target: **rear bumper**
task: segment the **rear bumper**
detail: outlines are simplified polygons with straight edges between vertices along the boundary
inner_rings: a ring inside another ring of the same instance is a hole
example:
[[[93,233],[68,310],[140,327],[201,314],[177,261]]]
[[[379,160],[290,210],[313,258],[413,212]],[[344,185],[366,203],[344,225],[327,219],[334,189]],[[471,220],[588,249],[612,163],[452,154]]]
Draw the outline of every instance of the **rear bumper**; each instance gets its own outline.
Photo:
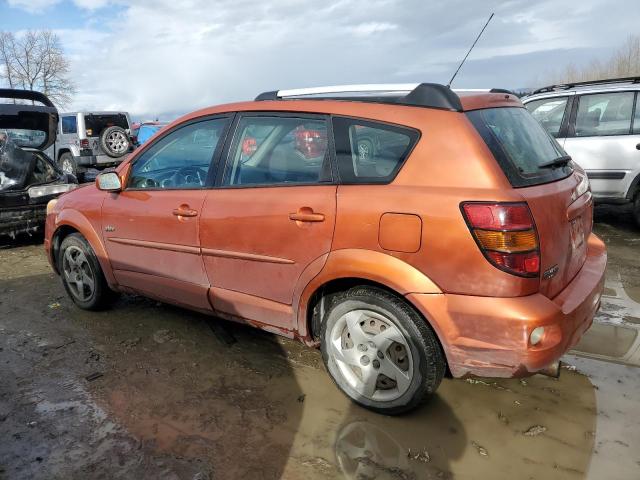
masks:
[[[106,155],[80,155],[82,156],[75,157],[78,165],[83,167],[102,166],[106,167],[109,166],[114,166],[120,164],[124,160],[125,156],[118,158],[113,158]]]
[[[510,298],[479,297],[445,294],[410,294],[406,297],[431,321],[442,342],[451,372],[454,377],[473,375],[491,377],[514,377],[530,375],[550,365],[576,344],[590,326],[599,307],[604,284],[604,278],[607,256],[604,243],[592,233],[588,240],[587,260],[578,274],[555,298],[550,299],[541,294]],[[538,345],[532,346],[529,341],[530,334],[536,327],[544,327],[544,335]]]

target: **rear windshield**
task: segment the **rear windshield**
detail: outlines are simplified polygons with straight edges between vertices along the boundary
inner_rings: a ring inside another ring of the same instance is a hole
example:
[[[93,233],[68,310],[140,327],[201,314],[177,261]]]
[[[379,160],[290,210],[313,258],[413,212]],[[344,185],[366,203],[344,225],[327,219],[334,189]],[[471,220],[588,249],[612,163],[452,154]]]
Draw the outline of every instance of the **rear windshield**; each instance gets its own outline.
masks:
[[[85,116],[85,126],[88,136],[99,136],[102,131],[107,128],[113,126],[117,126],[125,129],[129,129],[127,118],[124,114],[90,114]]]
[[[540,167],[567,155],[557,142],[531,115],[525,108],[493,108],[467,112],[468,117],[482,137],[498,162],[513,187],[525,187],[554,181],[565,178],[572,173],[573,167],[571,163],[545,168]]]

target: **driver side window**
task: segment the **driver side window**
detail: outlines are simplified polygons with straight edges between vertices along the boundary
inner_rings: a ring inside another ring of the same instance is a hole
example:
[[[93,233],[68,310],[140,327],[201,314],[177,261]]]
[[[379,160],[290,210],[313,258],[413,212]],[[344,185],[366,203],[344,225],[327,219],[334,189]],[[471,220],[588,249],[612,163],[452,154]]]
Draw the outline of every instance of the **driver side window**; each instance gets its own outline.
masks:
[[[191,189],[204,187],[208,176],[214,154],[228,123],[228,118],[218,118],[194,123],[180,128],[161,138],[147,149],[133,164],[128,187],[135,189]]]

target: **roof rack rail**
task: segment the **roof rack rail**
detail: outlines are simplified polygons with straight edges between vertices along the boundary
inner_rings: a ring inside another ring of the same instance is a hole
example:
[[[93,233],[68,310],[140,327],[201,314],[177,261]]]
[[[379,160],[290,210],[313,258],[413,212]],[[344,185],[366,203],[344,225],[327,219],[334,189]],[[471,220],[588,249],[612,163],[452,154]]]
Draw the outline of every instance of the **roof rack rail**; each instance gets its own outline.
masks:
[[[462,111],[462,105],[457,94],[448,87],[440,84],[432,83],[422,83],[418,84],[374,84],[346,85],[271,91],[262,93],[255,98],[255,101],[297,99],[338,100],[345,100],[397,104],[458,111]]]
[[[533,91],[532,94],[544,93],[559,90],[564,90],[576,87],[576,86],[597,85],[601,85],[621,83],[640,83],[640,77],[637,76],[633,77],[627,77],[597,80],[589,81],[573,82],[562,84],[556,84],[540,88]]]

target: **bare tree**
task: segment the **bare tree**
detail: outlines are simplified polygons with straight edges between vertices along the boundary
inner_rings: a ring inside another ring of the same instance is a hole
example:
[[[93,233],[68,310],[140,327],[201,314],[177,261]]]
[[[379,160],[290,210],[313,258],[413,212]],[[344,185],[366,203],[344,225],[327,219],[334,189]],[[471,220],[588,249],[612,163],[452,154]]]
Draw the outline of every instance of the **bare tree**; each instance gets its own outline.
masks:
[[[556,84],[624,77],[640,76],[640,36],[636,35],[630,35],[624,44],[607,59],[603,60],[595,59],[583,67],[578,67],[573,64],[569,64],[560,70],[552,74],[547,80],[551,83]]]
[[[11,32],[0,32],[0,79],[5,79],[9,88],[14,88],[15,82],[15,63],[12,56],[13,46],[15,43],[15,38]]]
[[[10,88],[18,88],[41,91],[51,98],[53,102],[60,106],[67,106],[76,90],[69,76],[70,72],[70,65],[64,53],[59,37],[54,33],[48,30],[41,31],[28,31],[18,37],[10,32],[0,32],[0,73]]]

